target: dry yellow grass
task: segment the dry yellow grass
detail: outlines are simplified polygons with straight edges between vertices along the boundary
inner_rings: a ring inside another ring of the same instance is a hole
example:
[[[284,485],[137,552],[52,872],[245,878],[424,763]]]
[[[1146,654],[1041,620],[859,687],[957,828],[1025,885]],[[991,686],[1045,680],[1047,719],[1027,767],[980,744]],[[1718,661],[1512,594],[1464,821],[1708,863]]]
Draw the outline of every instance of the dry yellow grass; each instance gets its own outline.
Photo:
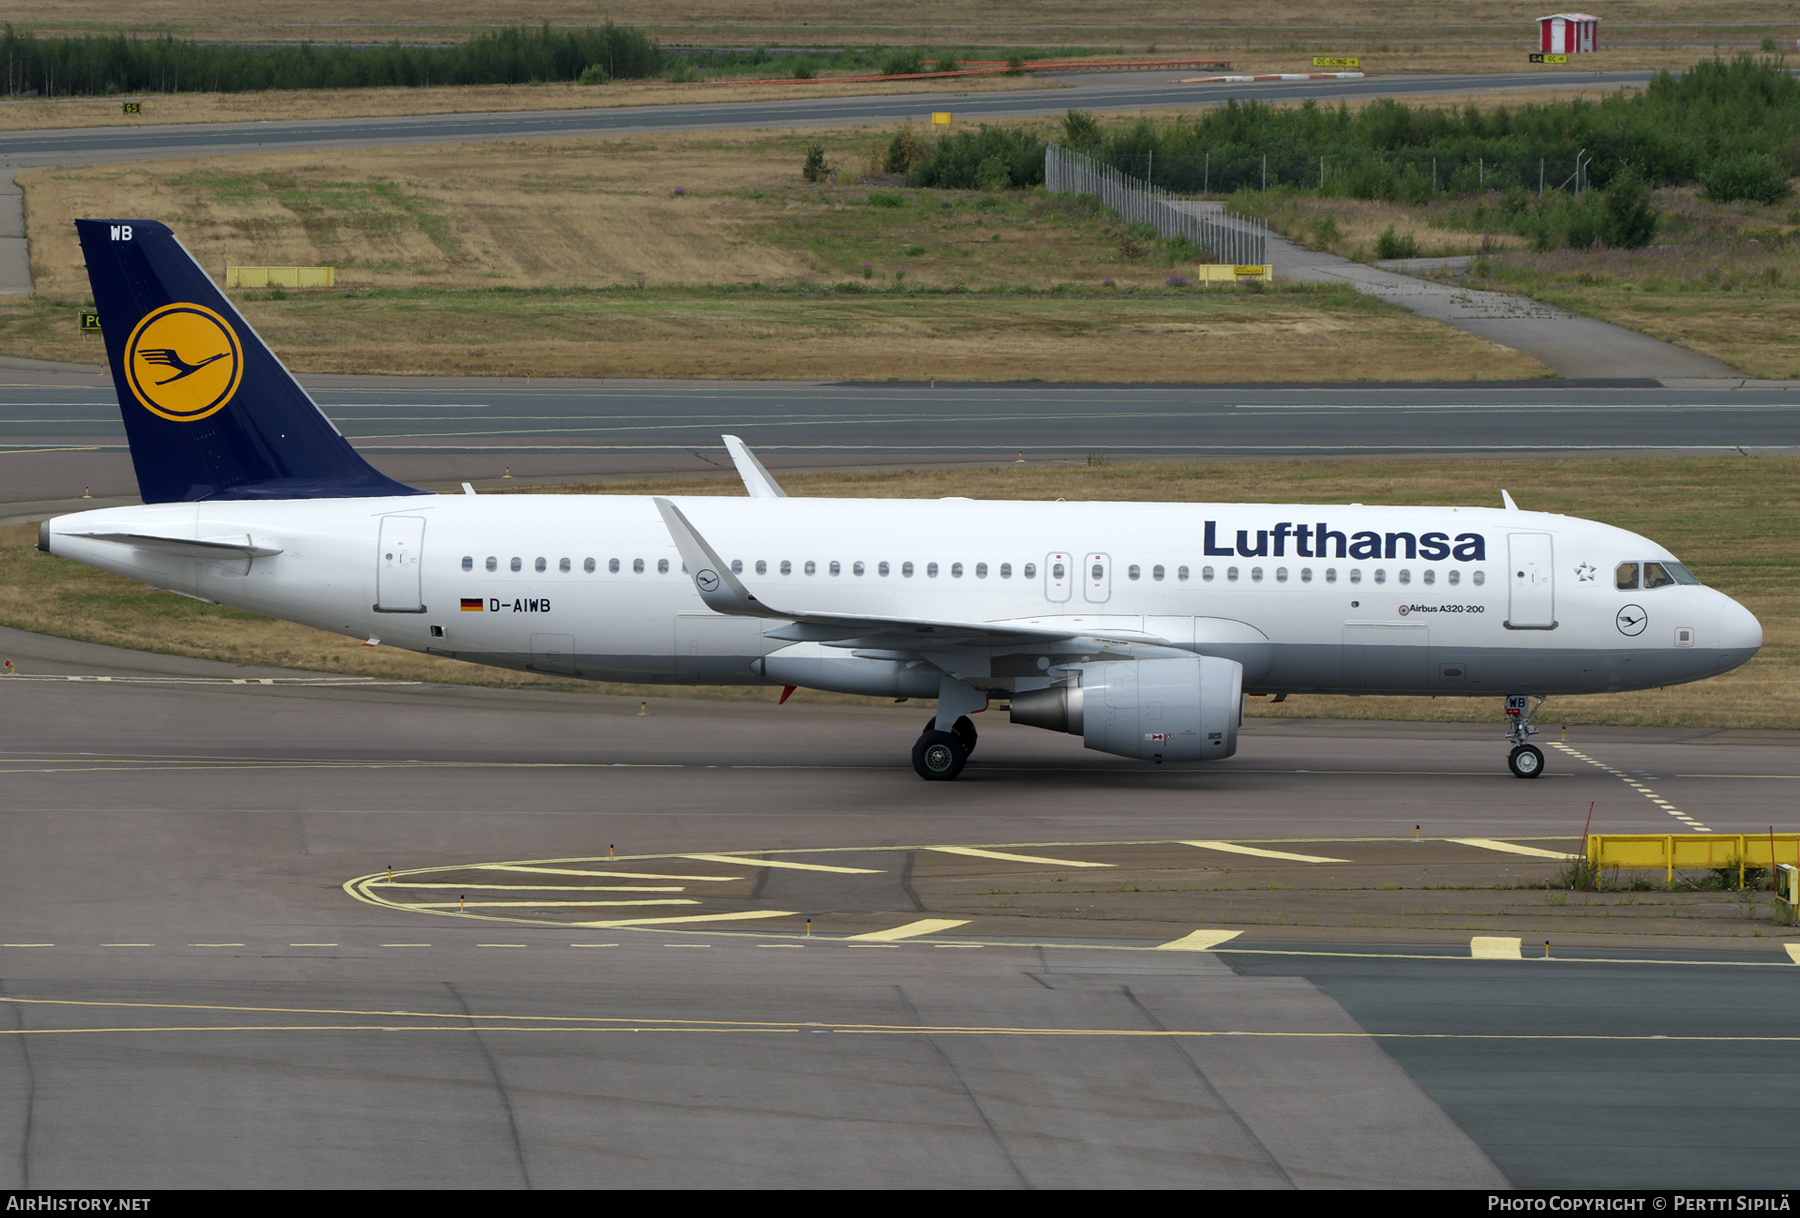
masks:
[[[615,0],[601,11],[582,0],[451,0],[447,3],[388,3],[377,12],[349,0],[274,0],[249,10],[225,0],[127,0],[98,9],[75,0],[42,0],[14,18],[20,28],[80,32],[91,30],[175,31],[190,36],[250,40],[340,40],[456,38],[490,25],[584,25],[607,19],[650,30],[665,41],[702,45],[737,45],[798,37],[809,43],[930,42],[1029,44],[1116,42],[1157,39],[1160,49],[1196,42],[1243,45],[1355,37],[1372,45],[1496,41],[1512,26],[1529,35],[1543,7],[1514,0],[1474,0],[1450,10],[1434,0],[1281,0],[1256,6],[1197,6],[1186,0],[1117,0],[1100,8],[1075,0],[1043,0],[1025,7],[1005,0],[905,0],[876,9],[834,0]],[[1670,0],[1613,0],[1603,12],[1602,42],[1610,25],[1664,25],[1673,37],[1722,36],[1736,23],[1762,28],[1774,14],[1769,5],[1748,0],[1718,0],[1705,6],[1706,31],[1696,35],[1694,5]],[[1656,38],[1658,31],[1633,31],[1638,37]]]
[[[821,139],[853,178],[889,131],[869,128],[803,134],[713,133],[626,140],[584,139],[189,160],[31,171],[22,175],[33,272],[41,299],[66,305],[86,302],[89,290],[71,220],[81,215],[163,218],[215,276],[228,265],[336,265],[340,291],[274,300],[265,292],[240,294],[247,315],[290,365],[303,371],[645,377],[1048,379],[1118,381],[1305,379],[1532,378],[1548,371],[1529,357],[1346,293],[1168,293],[1169,263],[1122,257],[1116,221],[1061,209],[1036,196],[909,192],[905,208],[868,207],[866,186],[806,187],[798,172],[806,143]],[[70,321],[41,302],[0,305],[0,346],[13,355],[78,360],[94,356]],[[843,281],[884,290],[862,296],[816,290]]]
[[[1800,726],[1800,573],[1789,559],[1790,539],[1800,524],[1800,458],[1605,461],[1204,463],[833,473],[782,476],[784,487],[794,495],[836,497],[945,497],[1095,500],[1493,504],[1502,485],[1525,507],[1604,520],[1655,538],[1685,557],[1703,579],[1745,603],[1763,622],[1766,647],[1753,662],[1719,679],[1664,690],[1563,699],[1553,703],[1541,722],[1792,729]],[[324,671],[480,684],[552,684],[539,678],[380,649],[363,649],[338,637],[144,589],[141,585],[30,550],[36,526],[0,530],[0,623],[41,633],[176,654]],[[1495,700],[1305,697],[1282,703],[1252,702],[1254,716],[1499,722]],[[740,495],[739,483],[724,477],[619,481],[598,488],[540,487],[535,491]],[[775,691],[758,688],[704,691],[638,686],[567,685],[596,692],[774,699]]]

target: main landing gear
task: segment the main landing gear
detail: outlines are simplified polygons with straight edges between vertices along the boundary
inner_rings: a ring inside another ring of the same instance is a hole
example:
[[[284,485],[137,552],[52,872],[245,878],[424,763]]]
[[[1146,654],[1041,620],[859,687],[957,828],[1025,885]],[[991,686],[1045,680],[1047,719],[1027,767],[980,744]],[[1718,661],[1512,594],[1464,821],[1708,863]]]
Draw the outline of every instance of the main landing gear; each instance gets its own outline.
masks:
[[[1541,777],[1546,760],[1542,751],[1527,741],[1529,737],[1538,733],[1538,728],[1530,725],[1530,720],[1543,706],[1547,698],[1538,698],[1536,707],[1530,707],[1530,695],[1512,695],[1507,697],[1506,712],[1508,719],[1507,737],[1514,745],[1508,759],[1508,767],[1516,778],[1527,779]]]
[[[913,763],[917,773],[926,780],[951,780],[959,775],[976,745],[979,736],[968,716],[958,717],[950,732],[937,731],[935,717],[927,722],[926,728],[913,747]]]

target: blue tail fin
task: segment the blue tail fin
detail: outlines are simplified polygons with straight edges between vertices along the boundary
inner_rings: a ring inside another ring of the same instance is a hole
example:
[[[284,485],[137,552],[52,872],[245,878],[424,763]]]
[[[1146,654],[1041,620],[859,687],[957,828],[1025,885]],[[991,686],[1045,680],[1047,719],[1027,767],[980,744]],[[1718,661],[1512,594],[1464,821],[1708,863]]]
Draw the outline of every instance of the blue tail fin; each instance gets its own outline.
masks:
[[[423,493],[387,478],[357,454],[164,224],[143,220],[76,220],[141,493],[144,502],[385,496]]]

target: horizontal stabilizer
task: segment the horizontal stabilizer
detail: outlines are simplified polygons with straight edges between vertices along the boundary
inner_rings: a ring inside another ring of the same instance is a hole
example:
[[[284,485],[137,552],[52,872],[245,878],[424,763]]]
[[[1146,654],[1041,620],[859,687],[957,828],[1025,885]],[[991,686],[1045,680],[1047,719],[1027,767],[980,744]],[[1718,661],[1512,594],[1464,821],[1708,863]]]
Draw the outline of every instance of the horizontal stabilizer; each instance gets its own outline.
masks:
[[[191,551],[205,556],[272,557],[283,553],[283,548],[257,545],[246,535],[245,540],[180,538],[138,533],[100,532],[65,533],[64,535],[174,551]]]

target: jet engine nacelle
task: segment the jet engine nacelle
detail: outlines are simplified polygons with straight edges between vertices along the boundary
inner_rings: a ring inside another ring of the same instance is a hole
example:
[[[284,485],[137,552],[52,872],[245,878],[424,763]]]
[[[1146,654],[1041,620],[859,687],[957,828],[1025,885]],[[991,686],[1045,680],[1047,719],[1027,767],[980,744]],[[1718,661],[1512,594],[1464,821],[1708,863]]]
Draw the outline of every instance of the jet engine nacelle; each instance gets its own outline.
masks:
[[[1086,748],[1146,760],[1211,760],[1227,758],[1235,754],[1243,701],[1243,667],[1237,661],[1208,656],[1108,662],[1081,666],[1070,684],[1013,695],[1011,722],[1082,735]]]

